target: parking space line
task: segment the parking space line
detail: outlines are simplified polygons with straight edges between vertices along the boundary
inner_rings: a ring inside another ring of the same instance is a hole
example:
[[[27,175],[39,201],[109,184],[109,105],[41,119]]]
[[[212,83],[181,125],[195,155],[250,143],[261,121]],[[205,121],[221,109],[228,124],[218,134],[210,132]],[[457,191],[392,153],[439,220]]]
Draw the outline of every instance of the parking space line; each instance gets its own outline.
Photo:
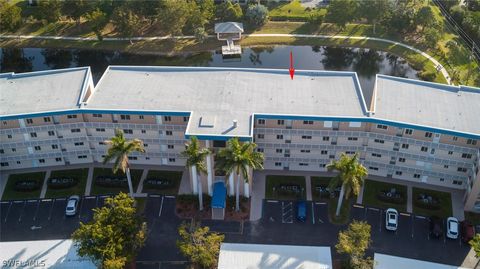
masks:
[[[411,228],[412,226],[411,232],[412,230],[411,234],[411,238],[414,238],[414,234],[415,220],[413,215],[411,215]]]
[[[312,223],[315,224],[314,208],[314,205],[312,202]]]
[[[380,219],[379,232],[382,232],[382,224],[383,214],[383,210],[379,210],[380,212],[379,216],[380,214]]]
[[[326,202],[315,202],[316,205],[326,205]]]
[[[268,203],[277,203],[280,201],[274,200],[267,200]],[[282,201],[282,203],[283,203],[283,202]]]
[[[360,208],[364,208],[364,206],[355,204],[354,203],[353,207]]]
[[[49,214],[48,219],[49,222],[51,220],[51,216],[53,211],[54,204],[57,199],[54,199],[52,202],[52,203]]]
[[[98,197],[102,198],[108,198],[111,196],[107,195],[103,195]]]
[[[36,221],[36,218],[38,213],[40,202],[40,200],[38,200],[37,206],[33,219],[33,221]]]
[[[29,204],[31,202],[37,202],[39,200],[36,199],[34,200],[28,200]]]
[[[95,196],[85,196],[84,199],[94,199],[97,197]]]
[[[163,207],[164,197],[162,197],[161,202],[161,203],[159,211],[158,217],[160,217],[162,212]]]
[[[154,194],[150,194],[149,197],[157,198],[161,196],[160,195]]]
[[[51,199],[43,199],[40,201],[45,202],[49,202],[53,200]]]
[[[174,196],[164,196],[165,198],[174,199],[176,197]]]
[[[57,201],[64,201],[67,199],[65,198],[56,198]]]
[[[0,204],[5,204],[12,203],[10,201],[1,201]]]
[[[80,203],[79,218],[78,216],[79,220],[81,220],[81,214],[83,207],[84,201],[81,200]],[[86,199],[90,199],[92,198],[88,198]]]
[[[6,223],[8,215],[10,211],[10,209],[13,203],[11,201],[10,204],[7,210],[7,212],[5,218],[4,223]]]
[[[26,201],[22,200],[17,200],[12,203],[23,203]]]
[[[22,210],[20,213],[20,215],[18,221],[19,222],[21,222],[22,216],[23,213],[27,202],[27,200],[25,200],[24,203]]]
[[[412,216],[410,214],[406,213],[400,213],[400,215],[410,217],[408,216]]]
[[[416,218],[421,219],[426,219],[426,217],[422,216],[417,216],[419,215],[415,216]]]
[[[376,212],[381,211],[379,209],[375,208],[366,208],[369,210],[378,211]]]

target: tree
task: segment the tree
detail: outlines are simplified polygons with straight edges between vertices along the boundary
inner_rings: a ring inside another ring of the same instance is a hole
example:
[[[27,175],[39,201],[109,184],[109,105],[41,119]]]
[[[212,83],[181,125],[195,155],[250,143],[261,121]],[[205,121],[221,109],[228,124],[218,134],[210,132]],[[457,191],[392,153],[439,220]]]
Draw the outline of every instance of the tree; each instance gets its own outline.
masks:
[[[388,28],[389,32],[397,34],[400,33],[405,33],[414,30],[413,23],[412,23],[416,14],[414,4],[409,1],[394,1],[391,6],[390,11],[386,13],[383,22]]]
[[[437,22],[431,7],[429,6],[423,6],[423,7],[419,9],[415,16],[415,22],[416,24],[421,26],[424,32],[425,28],[430,27],[436,24],[437,24]]]
[[[337,245],[335,247],[339,254],[347,254],[350,259],[350,264],[353,268],[357,269],[372,268],[373,264],[372,260],[368,258],[364,258],[366,250],[368,249],[371,243],[371,226],[367,222],[354,220],[349,226],[347,230],[339,232]]]
[[[251,142],[240,143],[239,139],[236,137],[227,141],[227,146],[218,152],[216,164],[217,169],[224,171],[226,175],[230,175],[234,174],[237,175],[236,190],[236,211],[240,211],[239,192],[240,180],[243,178],[248,184],[249,180],[249,168],[256,169],[263,169],[263,162],[264,158],[263,154],[254,150],[257,146],[255,143]]]
[[[80,227],[72,234],[72,238],[78,248],[78,255],[82,257],[87,257],[103,268],[113,269],[114,268],[124,268],[126,263],[132,261],[145,242],[147,228],[146,224],[137,214],[133,199],[123,192],[114,197],[105,199],[105,207],[93,209],[94,213],[93,220],[89,223],[80,222]]]
[[[93,11],[87,14],[86,17],[89,22],[91,26],[92,31],[94,32],[99,40],[103,39],[102,35],[102,31],[105,26],[108,22],[108,18],[106,14],[98,8]]]
[[[62,7],[62,11],[67,17],[76,21],[77,25],[80,24],[80,20],[82,16],[84,16],[91,10],[92,6],[85,0],[75,0],[71,1],[63,1]]]
[[[250,5],[247,10],[245,15],[248,21],[249,22],[253,25],[258,26],[264,25],[268,20],[268,9],[264,5],[258,4],[256,5]]]
[[[0,2],[0,29],[7,30],[11,31],[12,32],[16,30],[21,25],[22,21],[21,12],[21,8],[16,5],[8,3],[8,2],[4,1]]]
[[[36,9],[35,17],[38,19],[48,23],[53,23],[59,21],[61,14],[62,3],[60,1],[56,0],[45,0],[43,1],[39,1],[39,5]]]
[[[466,13],[465,9],[461,6],[455,6],[450,9],[450,13],[452,17],[458,24],[462,24],[463,20],[466,15]]]
[[[376,24],[383,19],[389,8],[388,0],[370,0],[368,1],[360,1],[358,7],[357,11],[359,17],[364,18],[368,21],[367,22],[373,25],[373,32],[375,35],[376,29]]]
[[[192,136],[189,143],[185,144],[185,150],[180,154],[187,158],[186,165],[190,170],[191,174],[194,191],[197,190],[199,199],[199,210],[203,210],[203,197],[202,184],[200,180],[198,180],[197,171],[201,174],[207,174],[207,168],[205,162],[206,159],[211,152],[209,148],[200,148],[198,139],[194,136]],[[195,188],[198,186],[198,189]]]
[[[340,160],[334,160],[329,164],[327,165],[327,169],[330,171],[334,170],[340,173],[332,179],[329,185],[329,189],[334,189],[341,182],[341,190],[337,206],[336,216],[339,216],[340,211],[342,204],[344,196],[348,199],[352,191],[357,196],[364,181],[364,179],[368,173],[366,168],[358,162],[358,155],[356,154],[352,156],[342,153]]]
[[[480,257],[480,234],[476,234],[473,239],[469,241],[470,246],[472,247],[475,252],[475,256],[478,257]]]
[[[217,17],[222,21],[237,21],[241,19],[243,15],[243,12],[240,5],[237,3],[233,4],[231,0],[228,0],[217,6]]]
[[[123,130],[117,129],[115,131],[115,136],[110,139],[104,142],[108,147],[106,154],[104,158],[103,163],[105,164],[113,160],[114,161],[113,170],[114,174],[119,170],[126,174],[129,188],[129,192],[132,197],[133,193],[133,189],[130,172],[128,157],[128,155],[134,151],[144,153],[145,151],[143,146],[143,142],[139,139],[127,140],[124,136]]]
[[[159,20],[164,28],[165,32],[172,35],[182,35],[182,30],[185,26],[189,18],[190,11],[188,3],[186,1],[168,0],[164,0],[158,16]]]
[[[448,10],[454,6],[456,6],[460,4],[460,0],[442,0],[441,3],[444,7]]]
[[[140,28],[141,22],[139,16],[130,9],[128,5],[123,5],[116,8],[112,16],[112,20],[114,23],[116,28],[120,33],[126,37],[131,38],[136,32]]]
[[[187,224],[183,223],[178,230],[181,239],[177,241],[177,247],[179,248],[183,255],[187,256],[191,261],[205,268],[211,268],[217,265],[220,251],[220,246],[224,239],[224,235],[209,232],[209,227],[202,227],[197,224],[195,224],[192,230],[189,230]]]
[[[480,11],[480,0],[469,0],[465,1],[466,5],[468,9],[468,10],[473,11]]]
[[[188,7],[187,20],[185,28],[189,32],[195,32],[196,29],[201,28],[205,28],[205,25],[211,21],[215,14],[215,4],[213,0],[198,0],[194,1],[188,1],[187,3]]]
[[[343,29],[344,29],[347,23],[353,21],[356,13],[357,5],[356,1],[352,0],[332,0],[329,5],[327,9],[326,20],[336,24]]]
[[[208,36],[207,32],[206,32],[204,27],[196,27],[194,33],[196,40],[200,43],[204,43]]]
[[[426,45],[431,48],[435,48],[437,46],[439,39],[440,41],[441,36],[439,32],[439,31],[436,30],[431,28],[428,28],[425,32],[424,34],[425,42]]]

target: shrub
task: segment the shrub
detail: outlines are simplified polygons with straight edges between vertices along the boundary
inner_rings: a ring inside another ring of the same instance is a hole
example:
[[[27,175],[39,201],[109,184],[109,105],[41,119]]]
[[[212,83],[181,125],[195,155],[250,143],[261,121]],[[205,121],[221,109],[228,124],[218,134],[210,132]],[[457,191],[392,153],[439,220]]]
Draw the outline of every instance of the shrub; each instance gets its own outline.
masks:
[[[248,21],[252,24],[256,26],[260,26],[266,23],[268,19],[268,8],[264,6],[259,4],[257,5],[253,5],[249,6],[246,12],[246,17]]]
[[[63,189],[72,187],[78,184],[78,179],[74,178],[49,178],[47,182],[48,187],[54,189]]]
[[[378,199],[384,202],[396,204],[402,204],[405,202],[405,198],[403,194],[399,196],[389,196],[384,193],[386,192],[380,192],[377,196]]]
[[[307,22],[311,24],[322,24],[324,19],[324,15],[316,13],[313,13],[309,15],[307,19]]]
[[[24,192],[29,192],[37,190],[40,188],[40,182],[37,180],[29,179],[25,179],[27,180],[20,180],[15,183],[14,188],[15,191]]]
[[[148,188],[157,189],[165,189],[169,188],[173,186],[173,182],[171,180],[167,179],[163,179],[147,178],[144,183],[144,187]]]
[[[436,77],[436,73],[432,71],[423,71],[418,73],[419,78],[426,81],[434,81],[435,77]]]

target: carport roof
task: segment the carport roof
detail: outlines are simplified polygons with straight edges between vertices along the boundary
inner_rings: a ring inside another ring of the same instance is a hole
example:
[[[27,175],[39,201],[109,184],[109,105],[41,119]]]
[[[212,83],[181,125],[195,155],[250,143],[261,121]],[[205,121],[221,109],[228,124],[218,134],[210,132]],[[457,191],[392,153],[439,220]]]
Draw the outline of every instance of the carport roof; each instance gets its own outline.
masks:
[[[454,266],[424,261],[414,259],[410,259],[401,257],[388,255],[378,253],[374,253],[374,258],[375,262],[374,269],[406,269],[404,268],[413,269],[427,269],[431,268],[440,269],[466,269],[468,268]]]

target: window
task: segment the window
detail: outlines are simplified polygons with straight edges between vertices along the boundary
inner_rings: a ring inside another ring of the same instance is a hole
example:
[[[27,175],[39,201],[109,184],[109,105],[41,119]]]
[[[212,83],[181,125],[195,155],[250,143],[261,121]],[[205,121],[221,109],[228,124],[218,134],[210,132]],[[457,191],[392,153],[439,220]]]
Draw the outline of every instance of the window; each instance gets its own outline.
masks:
[[[26,119],[27,124],[32,124],[33,123],[33,119]]]
[[[75,141],[74,146],[83,146],[84,144],[84,142],[76,142]]]
[[[447,169],[449,168],[449,165],[444,165],[444,168]]]
[[[351,141],[357,141],[358,139],[358,137],[348,137],[348,140]]]
[[[144,147],[148,147],[148,144],[144,143],[143,145]]]
[[[349,122],[349,127],[356,128],[362,127],[361,126],[361,122]]]
[[[96,132],[105,132],[105,128],[96,128]]]
[[[430,138],[431,138],[433,134],[430,132],[425,132],[425,137]]]
[[[446,179],[443,178],[438,179],[442,182]]]
[[[302,139],[312,139],[312,136],[309,136],[306,135],[302,136]]]
[[[402,175],[402,171],[396,171],[395,174],[401,176]]]
[[[458,141],[458,137],[457,136],[453,136],[452,139],[454,141]]]
[[[472,154],[467,153],[463,153],[462,156],[462,158],[471,159],[472,158]]]
[[[284,125],[284,120],[277,120],[277,124],[280,125]]]
[[[142,129],[141,132],[143,134],[147,133],[145,132],[147,131]]]
[[[276,153],[282,153],[283,151],[283,149],[276,149]]]
[[[384,144],[384,140],[379,139],[375,139],[374,142],[377,143]]]
[[[413,134],[413,130],[411,129],[405,129],[405,134],[408,135],[412,135]]]
[[[313,121],[311,120],[305,120],[304,119],[303,124],[308,125],[313,125]]]
[[[379,168],[370,166],[369,169],[369,170],[373,170],[378,171],[378,169]]]
[[[67,119],[76,119],[77,117],[77,115],[67,115]]]
[[[7,135],[8,140],[9,139],[12,139],[12,135]]]
[[[259,134],[256,136],[260,139],[264,139],[264,134]]]
[[[140,115],[138,116],[140,120],[141,118],[143,120],[144,119],[144,115]]]
[[[105,145],[105,142],[99,142],[99,145]]]
[[[476,145],[477,143],[477,141],[472,139],[467,139],[467,144],[470,145]]]
[[[453,151],[448,151],[448,155],[453,155]]]
[[[170,149],[174,149],[174,145],[167,145],[167,148]]]
[[[34,148],[36,151],[40,151],[41,149],[41,147],[39,146],[35,146]]]
[[[88,157],[85,155],[80,155],[79,154],[78,159],[85,159]]]
[[[43,118],[44,122],[51,122],[51,118],[49,117],[45,117]]]
[[[258,121],[257,121],[259,125],[265,125],[265,119],[258,119]]]
[[[321,155],[327,155],[328,153],[328,151],[326,150],[321,150]]]
[[[345,154],[350,155],[352,155],[356,153],[353,151],[345,151]]]
[[[135,156],[129,156],[128,159],[131,160],[136,160],[139,158]]]
[[[80,131],[80,129],[76,128],[78,129],[71,129],[71,133],[79,133]]]
[[[164,121],[166,122],[170,122],[171,120],[171,116],[164,116]]]
[[[12,150],[11,148],[12,152],[16,152],[16,148],[12,148]]]
[[[45,159],[39,159],[39,163],[45,163]]]
[[[283,166],[282,165],[282,163],[280,162],[275,162],[275,164],[273,164],[277,167]]]
[[[264,149],[262,148],[257,148],[257,152],[263,153],[264,151]]]
[[[35,132],[31,132],[30,135],[32,138],[36,138],[37,137],[37,133]]]
[[[329,141],[329,137],[327,136],[325,136],[321,139],[324,141]]]
[[[382,156],[382,155],[377,153],[372,153],[371,156],[379,158],[383,157]]]
[[[130,115],[120,115],[121,120],[130,120]]]
[[[428,147],[422,146],[420,150],[423,152],[427,152],[428,151]]]
[[[409,148],[409,144],[402,144],[402,149],[408,149]]]
[[[15,163],[20,164],[21,164],[21,161],[18,161]]]
[[[319,167],[321,168],[325,168],[326,166],[326,164],[320,164]]]
[[[95,118],[101,118],[104,116],[101,114],[93,114],[91,115]]]
[[[48,131],[48,135],[50,136],[54,136],[55,134],[55,132],[53,131]]]
[[[457,170],[457,172],[467,172],[467,168],[463,167],[458,167]]]
[[[377,129],[382,129],[387,130],[388,127],[386,125],[378,124],[377,127]]]
[[[303,149],[302,148],[301,153],[309,153],[312,151],[310,150]]]
[[[278,135],[275,137],[279,140],[283,139],[283,135]]]
[[[168,161],[171,162],[175,162],[175,158],[169,158]]]
[[[413,177],[417,179],[420,178],[420,174],[414,174]]]
[[[9,164],[8,162],[0,162],[0,166],[2,167],[6,167],[10,165]]]
[[[7,121],[3,121],[3,125],[7,125]]]
[[[126,134],[133,134],[133,130],[131,129],[123,129],[123,132]]]
[[[168,136],[172,136],[173,134],[173,132],[168,130],[164,133]]]
[[[331,121],[324,121],[324,127],[327,128],[332,128],[333,126],[333,122]]]
[[[399,162],[403,162],[403,163],[407,160],[405,158],[401,158],[401,156],[398,160]]]
[[[54,149],[58,149],[58,145],[56,144],[54,144],[50,146],[52,147],[50,148]]]
[[[184,115],[183,120],[184,122],[188,122],[189,121],[189,117],[185,116]]]
[[[55,159],[56,162],[61,162],[62,160],[62,158],[58,157],[56,158]]]
[[[308,163],[299,163],[299,166],[308,166]]]
[[[150,160],[150,157],[145,157],[145,160]]]
[[[4,154],[4,149],[0,149],[0,154]]]

